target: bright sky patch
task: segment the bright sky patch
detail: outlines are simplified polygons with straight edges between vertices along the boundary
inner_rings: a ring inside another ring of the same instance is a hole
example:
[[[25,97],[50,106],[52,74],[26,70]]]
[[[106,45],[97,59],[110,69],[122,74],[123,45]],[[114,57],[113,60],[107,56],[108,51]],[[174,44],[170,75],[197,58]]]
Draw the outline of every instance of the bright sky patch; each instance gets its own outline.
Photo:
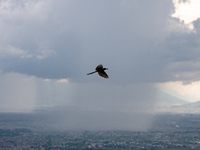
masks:
[[[175,13],[171,15],[173,16],[171,17],[179,18],[182,23],[183,20],[185,24],[189,29],[193,30],[194,29],[193,22],[194,21],[198,19],[199,17],[200,19],[200,1],[198,0],[189,0],[186,2],[181,1],[183,0],[179,1],[181,0],[173,0],[173,1],[175,8]]]
[[[177,82],[173,82],[161,83],[157,84],[157,87],[167,93],[182,99],[187,101],[192,102],[199,101],[200,99],[200,91],[199,93],[200,85],[200,81],[193,82],[189,84],[184,84],[180,81],[175,81]]]

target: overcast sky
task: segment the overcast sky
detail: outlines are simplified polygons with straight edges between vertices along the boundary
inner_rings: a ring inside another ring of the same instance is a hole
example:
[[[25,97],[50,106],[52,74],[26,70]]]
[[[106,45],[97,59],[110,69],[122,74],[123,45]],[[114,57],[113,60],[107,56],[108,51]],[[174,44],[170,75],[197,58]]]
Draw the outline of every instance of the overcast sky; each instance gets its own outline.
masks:
[[[98,111],[105,112],[110,111],[118,113],[150,112],[156,109],[154,105],[158,100],[156,96],[160,89],[168,93],[188,101],[196,101],[200,100],[200,26],[200,2],[196,0],[125,0],[84,0],[21,0],[17,1],[13,0],[0,0],[0,81],[1,85],[0,90],[0,106],[2,112],[31,112],[40,107],[45,107],[63,106],[67,109],[79,110]],[[110,79],[105,79],[95,74],[88,76],[86,74],[93,71],[99,63],[110,69],[106,71]],[[111,113],[110,118],[114,118]]]

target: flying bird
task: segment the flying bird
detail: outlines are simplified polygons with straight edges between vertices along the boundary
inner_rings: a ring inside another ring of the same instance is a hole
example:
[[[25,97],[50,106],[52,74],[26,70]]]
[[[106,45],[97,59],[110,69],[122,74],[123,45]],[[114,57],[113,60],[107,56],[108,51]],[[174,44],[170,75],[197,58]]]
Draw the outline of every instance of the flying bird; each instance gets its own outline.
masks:
[[[98,72],[98,73],[101,77],[108,78],[108,76],[104,70],[108,70],[108,68],[103,68],[103,65],[99,64],[101,65],[98,65],[95,69],[96,71],[86,74],[88,75]]]

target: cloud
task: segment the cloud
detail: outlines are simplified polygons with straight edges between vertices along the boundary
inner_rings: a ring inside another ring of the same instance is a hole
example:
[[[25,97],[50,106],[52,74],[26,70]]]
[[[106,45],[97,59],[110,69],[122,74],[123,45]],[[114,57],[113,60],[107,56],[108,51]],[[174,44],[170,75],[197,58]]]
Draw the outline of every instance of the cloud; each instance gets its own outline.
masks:
[[[67,79],[59,79],[61,80],[58,80],[56,81],[60,83],[69,82]]]
[[[2,0],[0,3],[0,31],[2,38],[0,45],[0,69],[5,73],[14,72],[45,79],[54,80],[66,79],[70,82],[80,83],[80,84],[92,82],[107,84],[122,85],[126,85],[138,83],[152,83],[174,81],[178,81],[191,82],[200,80],[199,71],[199,31],[200,27],[198,18],[196,21],[192,20],[196,32],[189,32],[185,26],[180,26],[179,19],[173,17],[176,12],[176,7],[173,2],[168,0],[147,2],[134,0],[134,1],[119,0],[115,1],[81,1],[77,0],[71,1],[62,1],[57,2],[52,0],[23,1],[16,2],[12,0]],[[98,64],[102,64],[109,69],[107,72],[110,78],[105,81],[96,74],[89,76],[85,74],[95,69]]]
[[[200,2],[198,1],[193,0],[189,0],[185,2],[177,0],[173,0],[173,2],[175,6],[175,13],[171,16],[177,18],[181,19],[180,20],[180,21],[184,21],[184,22],[186,26],[187,27],[191,30],[193,30],[194,29],[193,22],[197,20],[199,17],[200,19],[200,12],[199,8],[200,6]]]
[[[50,1],[45,0],[43,1],[37,0],[39,1],[26,1],[28,0],[21,1],[5,0],[1,0],[0,5],[0,14],[2,18],[7,20],[12,19],[16,21],[16,20],[20,19],[24,20],[29,20],[34,18],[36,20],[41,21],[45,19],[46,13],[45,15],[46,7],[47,9],[50,3],[51,5]]]
[[[26,57],[27,55],[25,51],[19,48],[16,48],[10,45],[5,46],[7,47],[1,47],[0,50],[0,56],[3,57],[8,57],[12,56],[17,57]]]
[[[72,81],[81,82],[95,81],[95,78],[88,78],[84,75],[101,63],[110,68],[109,72],[114,80],[112,82],[126,83],[131,82],[153,82],[158,79],[162,80],[162,72],[168,62],[163,61],[163,56],[159,53],[163,46],[163,41],[168,37],[169,33],[168,29],[171,9],[174,3],[167,1],[159,2],[125,1],[105,1],[97,2],[89,1],[85,2],[75,1],[62,1],[58,2],[52,1],[38,1],[30,2],[26,1],[16,2],[10,0],[8,1],[2,1],[1,5],[2,13],[1,25],[5,30],[0,31],[4,38],[4,46],[7,43],[24,51],[30,57],[20,58],[12,58],[8,57],[0,60],[2,70],[6,72],[17,72],[32,75],[43,78],[55,79],[68,78]]]

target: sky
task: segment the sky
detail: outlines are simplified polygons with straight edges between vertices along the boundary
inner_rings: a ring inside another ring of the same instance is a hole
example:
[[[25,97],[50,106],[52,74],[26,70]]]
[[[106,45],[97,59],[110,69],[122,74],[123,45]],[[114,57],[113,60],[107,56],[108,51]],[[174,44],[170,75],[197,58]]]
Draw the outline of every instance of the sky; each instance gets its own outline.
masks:
[[[127,115],[137,116],[132,119],[128,118],[122,121],[126,122],[126,129],[131,129],[134,123],[134,129],[139,129],[142,124],[147,124],[149,116],[143,114],[156,111],[156,104],[159,100],[157,95],[162,91],[182,99],[189,102],[194,102],[200,100],[200,95],[198,92],[200,88],[200,14],[199,8],[200,4],[199,0],[153,0],[149,1],[141,0],[112,0],[108,1],[78,0],[21,0],[17,1],[13,0],[0,0],[0,33],[1,37],[0,44],[0,95],[1,93],[0,104],[1,112],[33,112],[39,109],[53,109],[55,113],[60,115],[61,120],[68,120],[70,116],[74,116],[71,126],[73,127],[78,120],[84,117],[77,114],[86,114],[85,120],[96,120],[96,122],[107,122],[108,125],[99,125],[103,129],[110,128],[121,129],[123,126],[117,116],[123,118]],[[88,76],[86,74],[95,70],[96,66],[100,64],[108,68],[107,73],[110,79],[105,79],[95,74]],[[82,123],[86,128],[87,124],[83,121]],[[95,124],[89,128],[92,128],[98,125]],[[94,115],[89,117],[88,113]]]

